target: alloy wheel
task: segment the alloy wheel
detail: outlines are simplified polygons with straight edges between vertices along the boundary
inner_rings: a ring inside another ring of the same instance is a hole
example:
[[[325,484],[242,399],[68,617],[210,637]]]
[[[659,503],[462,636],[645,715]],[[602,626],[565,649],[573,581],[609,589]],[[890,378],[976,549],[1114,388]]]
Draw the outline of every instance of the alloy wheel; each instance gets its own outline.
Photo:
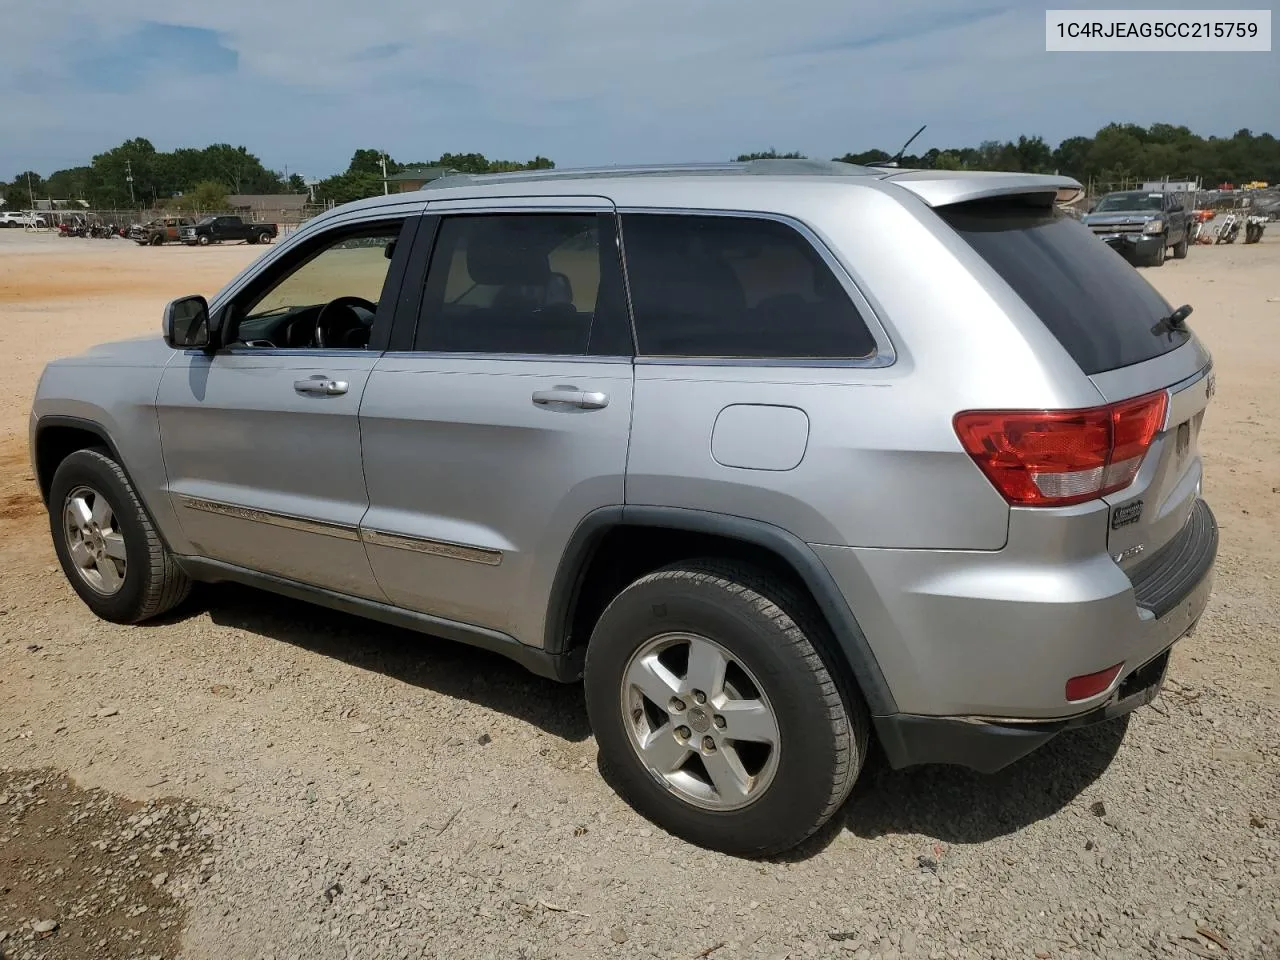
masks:
[[[88,486],[79,486],[72,490],[64,502],[63,515],[63,529],[69,556],[78,574],[92,590],[107,597],[116,594],[124,584],[127,566],[126,550],[124,537],[118,526],[114,511],[104,495]]]
[[[739,809],[755,802],[768,788],[778,767],[780,739],[777,717],[758,680],[729,650],[705,636],[684,632],[662,634],[647,641],[633,655],[624,673],[620,701],[630,742],[647,771],[681,799],[704,809],[723,811]]]

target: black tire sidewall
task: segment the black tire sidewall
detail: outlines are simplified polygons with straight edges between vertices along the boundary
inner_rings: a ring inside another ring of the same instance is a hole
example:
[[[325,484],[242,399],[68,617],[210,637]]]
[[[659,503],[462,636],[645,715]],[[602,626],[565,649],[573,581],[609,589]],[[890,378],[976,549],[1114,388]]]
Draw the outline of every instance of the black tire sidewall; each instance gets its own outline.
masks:
[[[622,593],[601,616],[588,648],[585,683],[588,712],[602,760],[620,790],[639,813],[675,835],[699,845],[737,855],[761,855],[785,849],[804,839],[822,820],[830,802],[837,757],[831,718],[817,674],[805,666],[788,636],[744,598],[710,582],[690,578],[640,582]],[[698,808],[676,796],[645,769],[632,746],[623,719],[620,700],[623,674],[632,655],[644,642],[661,633],[682,631],[708,636],[727,648],[746,665],[763,687],[777,718],[780,734],[779,767],[763,796],[745,808],[723,812]]]
[[[109,466],[107,455],[96,451],[78,451],[68,456],[57,468],[50,488],[49,503],[50,526],[56,555],[68,581],[87,606],[100,618],[117,623],[136,623],[145,603],[147,586],[154,573],[150,568],[154,560],[147,546],[148,533],[135,496],[127,489]],[[118,528],[124,536],[126,552],[126,570],[123,586],[114,595],[105,596],[94,591],[80,576],[70,556],[62,526],[65,500],[72,490],[86,485],[105,497],[112,508]]]

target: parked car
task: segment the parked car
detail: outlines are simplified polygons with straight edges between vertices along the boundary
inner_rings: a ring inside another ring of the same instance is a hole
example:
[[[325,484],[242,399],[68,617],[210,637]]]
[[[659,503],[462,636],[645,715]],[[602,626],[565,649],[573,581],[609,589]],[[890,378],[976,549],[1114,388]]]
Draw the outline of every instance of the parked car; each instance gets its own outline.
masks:
[[[0,227],[8,228],[17,227],[42,227],[47,226],[47,220],[41,215],[31,212],[6,211],[0,213]]]
[[[1176,195],[1158,192],[1126,191],[1106,194],[1082,220],[1099,238],[1133,262],[1149,266],[1162,266],[1165,260],[1167,248],[1172,248],[1174,258],[1185,258],[1191,242],[1191,216]]]
[[[898,170],[800,161],[756,161],[743,164],[457,176],[419,193],[350,203],[313,220],[212,298],[187,297],[168,304],[161,338],[105,345],[46,366],[33,401],[30,447],[59,562],[75,591],[98,617],[133,624],[175,608],[194,581],[234,581],[505,654],[542,676],[585,683],[586,707],[609,778],[642,815],[691,842],[739,855],[774,854],[802,841],[846,799],[874,738],[894,767],[938,762],[996,771],[1067,730],[1130,712],[1159,694],[1173,644],[1197,625],[1212,586],[1218,527],[1201,494],[1200,426],[1215,389],[1211,358],[1177,309],[1054,204],[1081,186],[1060,176]]]
[[[128,229],[126,236],[142,245],[161,245],[167,242],[176,242],[181,239],[181,231],[186,227],[194,226],[195,221],[188,217],[169,216],[154,219],[144,224],[136,224]]]
[[[184,243],[191,245],[205,245],[237,240],[253,244],[262,243],[269,243],[278,235],[278,228],[276,224],[246,222],[240,216],[218,216],[204,218],[193,224],[182,228],[180,237]]]

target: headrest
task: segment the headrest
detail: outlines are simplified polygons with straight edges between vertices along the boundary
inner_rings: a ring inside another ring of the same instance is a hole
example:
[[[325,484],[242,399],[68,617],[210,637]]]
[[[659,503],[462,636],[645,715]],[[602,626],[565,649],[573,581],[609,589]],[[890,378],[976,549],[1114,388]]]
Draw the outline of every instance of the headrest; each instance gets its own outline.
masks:
[[[467,268],[473,282],[480,285],[506,285],[541,286],[546,284],[551,272],[547,254],[548,238],[542,234],[532,233],[526,237],[513,230],[478,231],[470,237],[467,246]]]

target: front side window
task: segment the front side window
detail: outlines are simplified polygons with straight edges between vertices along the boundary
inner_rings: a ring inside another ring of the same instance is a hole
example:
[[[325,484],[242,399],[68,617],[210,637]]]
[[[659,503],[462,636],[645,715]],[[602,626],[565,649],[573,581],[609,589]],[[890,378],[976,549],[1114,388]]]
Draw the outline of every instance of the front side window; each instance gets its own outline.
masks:
[[[848,359],[871,357],[875,350],[875,341],[851,299],[813,245],[793,227],[775,220],[742,216],[641,214],[623,216],[623,236],[639,353],[649,356],[707,358]]]
[[[252,346],[312,348],[359,348],[367,345],[401,225],[400,221],[344,232],[312,247],[301,258],[286,265],[276,276],[266,278],[265,286],[251,293],[236,311],[238,321],[234,335],[235,342]]]
[[[631,346],[612,217],[601,214],[542,214],[459,215],[446,217],[440,225],[427,277],[415,345],[416,350],[435,352],[528,355],[630,355]]]

